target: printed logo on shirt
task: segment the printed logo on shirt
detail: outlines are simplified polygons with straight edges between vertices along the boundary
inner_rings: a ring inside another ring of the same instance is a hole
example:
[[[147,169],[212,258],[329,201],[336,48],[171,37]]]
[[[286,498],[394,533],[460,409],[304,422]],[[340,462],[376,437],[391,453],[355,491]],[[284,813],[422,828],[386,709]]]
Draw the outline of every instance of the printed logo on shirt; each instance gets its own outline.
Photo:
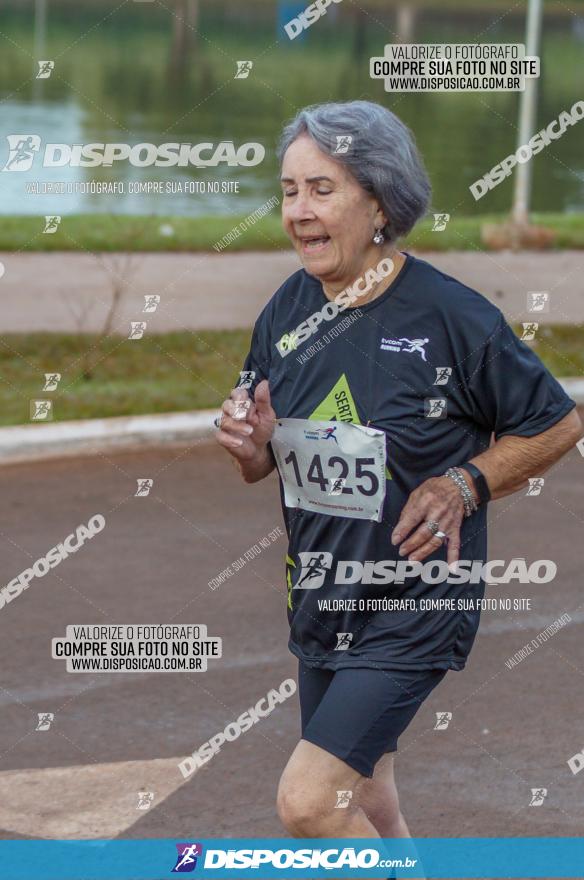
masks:
[[[324,421],[341,421],[350,422],[356,424],[361,424],[356,407],[348,382],[346,375],[343,373],[331,390],[314,410],[309,417],[310,420]]]
[[[356,405],[345,373],[343,372],[331,390],[309,416],[309,420],[322,421],[337,421],[350,422],[358,425],[362,424],[359,418]],[[387,480],[392,480],[392,474],[386,464],[385,474]]]
[[[287,594],[287,607],[291,610],[293,610],[292,599],[292,576],[291,569],[297,567],[294,561],[287,553],[286,558],[286,572]]]
[[[426,357],[425,346],[430,342],[429,338],[419,338],[411,339],[403,337],[398,339],[382,337],[380,344],[380,350],[397,352],[412,353],[416,353],[420,355],[422,360],[426,362]]]

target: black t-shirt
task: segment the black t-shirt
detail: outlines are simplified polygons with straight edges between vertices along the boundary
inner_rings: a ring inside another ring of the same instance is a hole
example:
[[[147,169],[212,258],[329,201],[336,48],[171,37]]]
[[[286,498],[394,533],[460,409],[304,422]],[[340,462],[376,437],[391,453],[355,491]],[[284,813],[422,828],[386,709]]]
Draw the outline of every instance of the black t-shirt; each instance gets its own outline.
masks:
[[[251,348],[243,369],[254,373],[250,394],[261,379],[269,379],[272,404],[278,418],[352,422],[382,430],[386,436],[386,491],[381,522],[328,515],[285,506],[281,480],[282,507],[289,540],[286,561],[287,601],[291,652],[312,665],[330,669],[359,666],[402,669],[463,668],[476,635],[480,614],[476,600],[483,598],[484,584],[428,583],[419,578],[407,578],[405,583],[338,583],[338,561],[403,561],[389,539],[411,491],[430,477],[442,475],[448,467],[459,466],[488,448],[492,431],[497,439],[505,435],[534,436],[553,426],[575,406],[531,349],[517,338],[500,311],[483,296],[417,258],[409,256],[389,288],[371,302],[360,307],[358,301],[334,315],[329,307],[309,337],[300,325],[328,304],[321,283],[302,268],[285,281],[261,312],[253,332]],[[487,561],[486,505],[481,505],[476,513],[462,522],[460,559]],[[421,599],[454,599],[457,609],[420,610]],[[394,599],[390,610],[382,610],[372,599]],[[447,560],[444,546],[424,561]]]

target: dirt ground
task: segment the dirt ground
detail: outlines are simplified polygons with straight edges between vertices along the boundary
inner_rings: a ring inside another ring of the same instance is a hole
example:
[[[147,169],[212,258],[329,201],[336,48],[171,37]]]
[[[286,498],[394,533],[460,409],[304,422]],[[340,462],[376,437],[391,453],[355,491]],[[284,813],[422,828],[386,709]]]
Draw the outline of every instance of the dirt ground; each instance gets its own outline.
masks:
[[[105,515],[106,528],[42,579],[34,579],[27,590],[1,609],[0,834],[1,838],[198,837],[287,836],[276,815],[274,801],[279,776],[300,734],[296,694],[222,750],[185,782],[176,764],[287,678],[296,678],[296,662],[288,651],[283,536],[213,591],[207,583],[281,523],[275,475],[254,486],[243,485],[223,452],[204,441],[191,446],[10,466],[2,469],[2,584],[6,583],[96,513]],[[581,550],[584,507],[581,489],[584,461],[575,449],[548,474],[541,496],[527,498],[523,492],[490,505],[490,558],[554,559],[559,571],[553,584],[492,587],[489,596],[531,597],[531,612],[486,612],[466,671],[449,673],[401,738],[396,770],[404,813],[414,836],[576,836],[582,833],[584,773],[574,776],[566,761],[584,747],[582,695],[584,605]],[[51,639],[64,635],[67,623],[205,623],[209,634],[223,638],[223,656],[201,673],[69,674],[63,661],[50,658]],[[511,670],[504,661],[565,612],[573,621]],[[433,730],[437,711],[454,713],[447,731]],[[155,480],[148,497],[135,497],[137,478]],[[37,716],[46,711],[55,715],[49,731],[36,731]],[[153,791],[152,805],[144,811],[136,808],[138,791]],[[548,788],[543,806],[529,806],[532,788]]]
[[[132,254],[128,262],[119,254],[103,254],[100,259],[90,253],[0,253],[0,260],[7,268],[0,285],[3,332],[95,332],[103,326],[112,296],[112,280],[122,275],[126,282],[125,294],[117,311],[113,331],[127,335],[130,320],[147,320],[149,333],[188,329],[227,329],[252,326],[260,310],[286,278],[301,266],[293,250],[265,253],[218,254],[212,253],[179,254],[167,253]],[[584,309],[578,284],[584,268],[584,251],[567,251],[555,252],[458,252],[418,254],[437,268],[484,294],[499,307],[510,321],[536,320],[541,323],[584,324]],[[549,312],[531,313],[527,310],[527,294],[530,290],[550,292]],[[162,299],[155,313],[142,314],[146,294],[158,294]]]

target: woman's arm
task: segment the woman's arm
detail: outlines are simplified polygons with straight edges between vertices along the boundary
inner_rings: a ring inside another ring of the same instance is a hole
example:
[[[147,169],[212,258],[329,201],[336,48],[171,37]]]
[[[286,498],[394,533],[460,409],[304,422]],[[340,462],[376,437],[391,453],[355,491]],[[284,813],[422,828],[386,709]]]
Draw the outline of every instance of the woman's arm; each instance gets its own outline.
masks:
[[[484,474],[493,500],[499,499],[515,492],[527,484],[529,478],[539,476],[545,472],[571,448],[583,436],[583,424],[575,408],[574,409],[555,425],[540,434],[530,437],[515,436],[511,435],[502,437],[489,450],[468,461],[473,464]],[[465,472],[465,479],[477,498],[472,477]]]
[[[516,491],[526,484],[529,477],[538,476],[563,456],[582,436],[582,421],[573,409],[560,422],[534,437],[504,436],[490,449],[470,460],[485,474],[492,498],[501,498]],[[460,526],[464,517],[464,508],[459,489],[450,477],[443,476],[428,479],[411,493],[391,536],[392,544],[400,544],[399,553],[413,561],[420,561],[435,551],[441,544],[441,540],[431,536],[425,524],[428,520],[438,522],[441,530],[448,536],[448,563],[454,563],[459,559],[460,543]],[[471,476],[465,472],[465,480],[478,498]]]
[[[268,444],[273,434],[276,416],[271,404],[268,380],[264,380],[257,385],[253,402],[246,390],[234,388],[229,399],[223,402],[222,411],[221,427],[216,433],[216,439],[232,456],[245,482],[254,483],[266,477],[275,467],[275,462]]]

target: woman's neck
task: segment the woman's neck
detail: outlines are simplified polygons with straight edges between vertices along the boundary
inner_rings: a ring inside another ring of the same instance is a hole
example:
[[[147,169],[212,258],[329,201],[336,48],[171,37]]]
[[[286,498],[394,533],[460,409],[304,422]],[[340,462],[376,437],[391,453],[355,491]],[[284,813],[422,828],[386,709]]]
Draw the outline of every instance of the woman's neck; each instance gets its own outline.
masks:
[[[333,301],[339,293],[354,284],[358,279],[363,277],[367,271],[371,269],[375,270],[381,261],[392,260],[393,268],[389,274],[385,274],[379,281],[375,282],[367,292],[360,295],[355,305],[363,305],[373,300],[383,292],[394,280],[406,260],[406,256],[393,247],[376,248],[375,258],[363,264],[362,270],[351,279],[341,282],[322,282],[323,290],[328,300]]]

